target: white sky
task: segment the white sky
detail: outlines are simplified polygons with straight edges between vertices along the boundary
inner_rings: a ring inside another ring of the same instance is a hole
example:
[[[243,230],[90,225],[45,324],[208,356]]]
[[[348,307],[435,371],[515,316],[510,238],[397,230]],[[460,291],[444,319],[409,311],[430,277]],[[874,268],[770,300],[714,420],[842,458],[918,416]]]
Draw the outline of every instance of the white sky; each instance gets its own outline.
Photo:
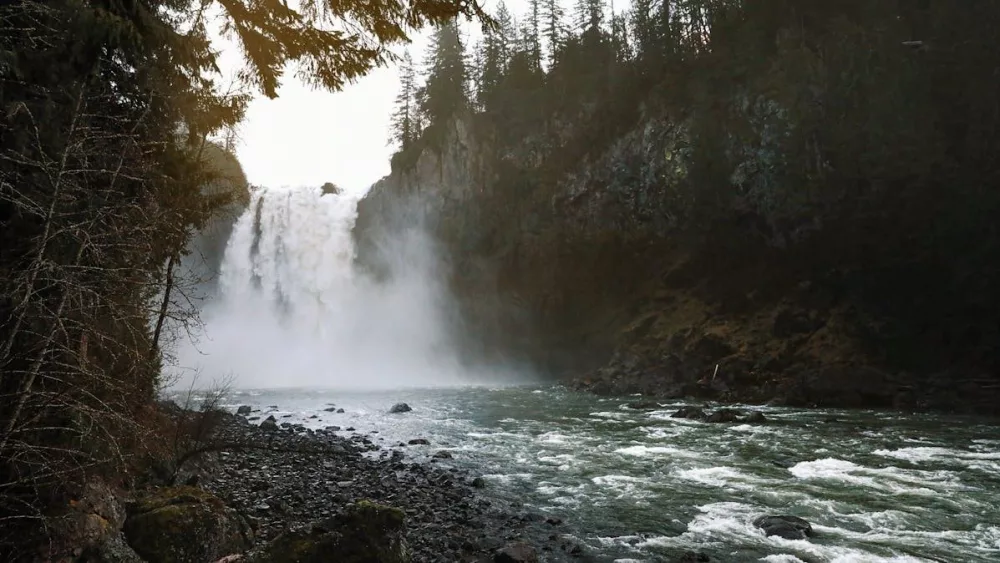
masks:
[[[390,171],[390,158],[394,148],[387,145],[389,121],[399,86],[397,68],[381,68],[338,93],[313,90],[290,75],[286,77],[276,100],[260,97],[251,103],[240,131],[241,142],[236,153],[251,184],[275,187],[286,185],[319,185],[330,180],[350,192],[361,193]],[[228,76],[240,60],[235,45],[221,39],[218,46],[223,53],[219,64]],[[423,62],[431,30],[424,30],[412,37],[413,42],[409,47],[416,64]],[[527,0],[507,0],[507,7],[516,14],[524,13]],[[478,34],[479,24],[464,24],[467,47],[470,42],[468,32]],[[492,13],[497,0],[487,0],[482,4]]]

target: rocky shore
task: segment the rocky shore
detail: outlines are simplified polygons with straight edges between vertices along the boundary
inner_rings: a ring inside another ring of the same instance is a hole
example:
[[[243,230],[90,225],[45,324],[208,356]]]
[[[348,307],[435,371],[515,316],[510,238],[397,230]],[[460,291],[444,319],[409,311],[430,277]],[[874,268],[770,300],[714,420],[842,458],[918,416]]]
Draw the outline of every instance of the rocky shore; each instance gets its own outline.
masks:
[[[478,494],[485,481],[449,466],[447,453],[439,453],[431,463],[409,463],[404,460],[407,443],[384,448],[360,433],[344,437],[331,430],[312,431],[288,422],[266,431],[238,416],[232,416],[220,432],[226,440],[247,440],[261,446],[220,452],[214,471],[204,479],[203,486],[244,514],[255,531],[255,545],[265,545],[290,529],[312,526],[315,522],[336,517],[343,507],[366,501],[392,508],[402,520],[411,561],[535,561],[541,555],[545,561],[580,560],[584,554],[572,538],[561,534],[559,519],[520,512],[518,508]]]
[[[203,563],[244,561],[249,563],[318,562],[339,561],[357,563],[449,562],[504,563],[598,561],[557,516],[526,512],[520,505],[491,497],[483,479],[452,466],[450,452],[440,451],[426,463],[410,463],[405,453],[410,444],[376,445],[371,437],[337,429],[312,430],[242,407],[237,414],[217,413],[211,437],[202,444],[203,453],[190,457],[167,482],[148,485],[130,495],[113,496],[105,489],[96,490],[93,501],[81,502],[82,522],[100,523],[85,529],[93,531],[67,561],[134,563]],[[426,443],[417,437],[412,444]]]

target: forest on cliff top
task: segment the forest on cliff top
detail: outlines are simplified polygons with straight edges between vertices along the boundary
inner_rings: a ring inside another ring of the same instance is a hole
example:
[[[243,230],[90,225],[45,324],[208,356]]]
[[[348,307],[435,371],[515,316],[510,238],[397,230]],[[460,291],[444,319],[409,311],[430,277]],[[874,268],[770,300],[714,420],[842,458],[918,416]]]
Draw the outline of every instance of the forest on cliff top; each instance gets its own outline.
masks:
[[[495,179],[480,187],[484,219],[512,232],[524,223],[557,224],[553,201],[578,169],[596,161],[625,134],[659,118],[673,130],[656,168],[639,155],[617,162],[610,177],[625,199],[643,198],[644,224],[716,264],[700,275],[724,279],[746,262],[768,264],[773,279],[806,279],[816,287],[857,304],[854,329],[880,361],[896,369],[927,371],[946,368],[996,373],[1000,362],[998,267],[1000,240],[996,219],[1000,206],[1000,165],[994,155],[1000,147],[1000,75],[995,71],[1000,48],[994,37],[1000,5],[986,0],[963,2],[874,0],[837,2],[696,0],[637,0],[625,7],[584,0],[569,14],[552,0],[533,0],[518,18],[500,4],[496,26],[475,45],[464,45],[460,30],[453,24],[438,29],[422,74],[404,66],[392,136],[400,149],[393,160],[394,175],[413,168],[425,150],[439,150],[455,120],[470,123],[489,148]],[[746,279],[744,293],[772,282]],[[667,171],[650,180],[649,169]]]

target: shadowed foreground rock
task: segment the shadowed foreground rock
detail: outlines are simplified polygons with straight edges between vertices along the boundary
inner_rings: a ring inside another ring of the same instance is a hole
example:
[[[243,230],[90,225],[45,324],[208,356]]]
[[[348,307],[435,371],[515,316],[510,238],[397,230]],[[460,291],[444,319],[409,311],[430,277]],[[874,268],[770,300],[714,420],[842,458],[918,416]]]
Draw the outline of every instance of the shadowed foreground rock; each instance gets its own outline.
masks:
[[[361,501],[348,506],[343,513],[307,529],[294,530],[284,533],[247,559],[253,563],[323,563],[334,561],[345,563],[408,563],[410,558],[405,539],[404,513],[400,510],[366,501]]]
[[[202,563],[216,560],[226,555],[242,551],[250,547],[253,541],[253,534],[245,519],[216,496],[199,488],[183,486],[159,489],[130,505],[124,527],[125,536],[132,547],[143,559],[151,563]]]

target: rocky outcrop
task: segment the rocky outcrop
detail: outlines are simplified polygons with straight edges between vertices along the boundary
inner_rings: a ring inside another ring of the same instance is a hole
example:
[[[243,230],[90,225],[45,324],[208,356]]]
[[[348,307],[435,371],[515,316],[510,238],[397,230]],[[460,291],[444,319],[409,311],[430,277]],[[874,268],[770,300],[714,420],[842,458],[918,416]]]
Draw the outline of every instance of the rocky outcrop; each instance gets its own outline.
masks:
[[[98,563],[138,563],[140,559],[123,540],[121,530],[126,518],[126,511],[123,499],[123,491],[100,480],[94,480],[85,484],[76,498],[71,499],[63,513],[50,519],[50,532],[52,540],[43,559],[50,561],[74,561],[80,558]]]
[[[643,108],[633,125],[569,158],[559,148],[581,125],[550,126],[514,146],[500,146],[496,126],[477,116],[461,115],[446,126],[438,144],[428,142],[397,155],[391,174],[374,185],[360,204],[355,231],[359,263],[377,275],[387,275],[388,264],[381,252],[387,240],[416,225],[429,230],[440,244],[449,280],[460,309],[455,331],[469,357],[484,362],[523,362],[579,388],[603,394],[630,394],[814,406],[933,408],[996,412],[996,402],[969,387],[968,394],[948,376],[928,377],[895,367],[866,335],[879,332],[880,322],[845,293],[834,271],[819,279],[808,255],[751,241],[742,232],[720,233],[709,242],[691,239],[677,228],[671,183],[686,176],[684,124],[671,120],[666,110]],[[586,114],[574,123],[586,124]]]
[[[160,489],[141,498],[131,504],[124,525],[125,536],[132,547],[143,559],[151,563],[202,563],[216,560],[227,555],[240,552],[250,547],[253,541],[253,533],[244,517],[228,506],[219,498],[199,488],[183,486]]]

